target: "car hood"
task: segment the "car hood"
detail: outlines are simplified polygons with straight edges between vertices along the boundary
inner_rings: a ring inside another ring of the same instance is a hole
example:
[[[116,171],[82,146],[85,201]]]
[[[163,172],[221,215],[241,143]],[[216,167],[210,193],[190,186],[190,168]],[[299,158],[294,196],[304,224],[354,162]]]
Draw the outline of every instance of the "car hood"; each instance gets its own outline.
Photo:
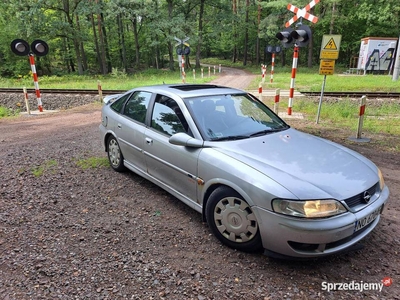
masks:
[[[369,160],[356,152],[330,141],[291,129],[258,137],[235,141],[214,143],[214,150],[219,151],[229,156],[258,170],[284,187],[300,199],[308,199],[333,198],[341,200],[351,197],[366,190],[375,184],[379,180],[376,166]]]

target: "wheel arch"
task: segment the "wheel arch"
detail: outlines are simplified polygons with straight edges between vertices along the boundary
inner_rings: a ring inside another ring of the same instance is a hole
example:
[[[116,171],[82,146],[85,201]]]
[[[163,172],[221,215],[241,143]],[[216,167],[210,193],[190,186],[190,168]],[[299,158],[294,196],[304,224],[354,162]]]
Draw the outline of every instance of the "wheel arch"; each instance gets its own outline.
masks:
[[[116,139],[116,136],[111,132],[107,132],[104,136],[103,144],[104,146],[104,151],[107,152],[108,150],[108,140],[110,137],[111,136],[115,137]]]
[[[231,189],[243,197],[244,200],[251,206],[255,205],[254,204],[250,197],[239,187],[228,182],[223,181],[219,181],[217,182],[211,183],[207,186],[203,197],[202,210],[202,218],[205,223],[207,220],[205,211],[207,203],[212,192],[221,187],[226,187]]]

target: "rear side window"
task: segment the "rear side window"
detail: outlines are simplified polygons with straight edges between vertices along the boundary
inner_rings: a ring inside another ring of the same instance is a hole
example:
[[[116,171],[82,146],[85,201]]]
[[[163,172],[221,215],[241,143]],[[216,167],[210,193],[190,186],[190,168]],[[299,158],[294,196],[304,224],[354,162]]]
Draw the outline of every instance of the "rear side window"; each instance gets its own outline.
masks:
[[[168,97],[164,96],[158,95],[155,102],[153,112],[152,114],[151,127],[169,136],[179,132],[184,132],[188,133],[188,125],[176,101]]]
[[[124,95],[112,103],[110,107],[115,111],[119,113],[121,113],[123,107],[126,100],[132,95],[129,93]]]
[[[147,92],[135,92],[132,96],[126,103],[123,113],[126,116],[136,121],[143,123],[145,122],[148,105],[151,97],[151,93]]]

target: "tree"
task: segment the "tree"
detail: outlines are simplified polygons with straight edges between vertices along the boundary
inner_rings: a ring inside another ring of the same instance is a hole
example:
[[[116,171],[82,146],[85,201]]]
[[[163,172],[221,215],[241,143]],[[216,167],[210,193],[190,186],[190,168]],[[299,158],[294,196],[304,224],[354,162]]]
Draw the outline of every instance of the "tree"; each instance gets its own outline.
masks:
[[[0,35],[0,71],[1,75],[14,76],[29,71],[29,64],[23,59],[12,54],[9,48],[11,41],[16,38],[21,38],[31,42],[39,38],[47,41],[50,46],[50,53],[45,57],[37,58],[38,70],[49,74],[70,72],[80,74],[88,72],[107,74],[115,67],[128,71],[155,66],[157,68],[167,66],[174,71],[176,38],[190,37],[190,44],[196,57],[196,67],[200,68],[201,58],[212,56],[224,59],[230,59],[234,62],[242,61],[244,65],[259,64],[261,55],[266,45],[277,45],[276,33],[284,28],[285,24],[294,14],[287,9],[288,0],[265,0],[261,1],[247,0],[218,1],[208,0],[61,0],[22,0],[16,1],[6,0],[0,3],[0,24],[2,28]],[[324,0],[314,7],[311,13],[319,17],[318,23],[312,24],[303,19],[303,24],[309,25],[312,30],[312,38],[306,51],[300,50],[299,65],[311,66],[319,61],[319,54],[323,34],[342,34],[341,46],[338,64],[348,64],[351,58],[358,55],[361,39],[368,36],[397,38],[400,31],[400,7],[397,0],[363,0],[359,1],[333,0]],[[284,64],[292,55],[292,48],[281,52],[280,60]],[[301,8],[308,4],[309,0],[296,0],[291,3]]]

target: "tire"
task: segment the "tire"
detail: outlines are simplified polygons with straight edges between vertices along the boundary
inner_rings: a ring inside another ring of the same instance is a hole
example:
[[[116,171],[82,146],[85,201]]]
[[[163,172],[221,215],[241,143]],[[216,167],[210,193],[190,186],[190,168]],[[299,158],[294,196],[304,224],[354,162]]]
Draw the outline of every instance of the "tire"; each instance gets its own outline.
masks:
[[[107,141],[107,152],[109,161],[111,166],[114,170],[118,172],[122,172],[126,170],[126,168],[124,165],[124,158],[121,151],[117,140],[114,136],[110,136]]]
[[[256,252],[262,250],[262,243],[257,221],[255,215],[246,201],[235,191],[227,187],[220,187],[212,192],[207,202],[205,211],[207,222],[213,233],[223,244],[235,249],[246,252]]]

